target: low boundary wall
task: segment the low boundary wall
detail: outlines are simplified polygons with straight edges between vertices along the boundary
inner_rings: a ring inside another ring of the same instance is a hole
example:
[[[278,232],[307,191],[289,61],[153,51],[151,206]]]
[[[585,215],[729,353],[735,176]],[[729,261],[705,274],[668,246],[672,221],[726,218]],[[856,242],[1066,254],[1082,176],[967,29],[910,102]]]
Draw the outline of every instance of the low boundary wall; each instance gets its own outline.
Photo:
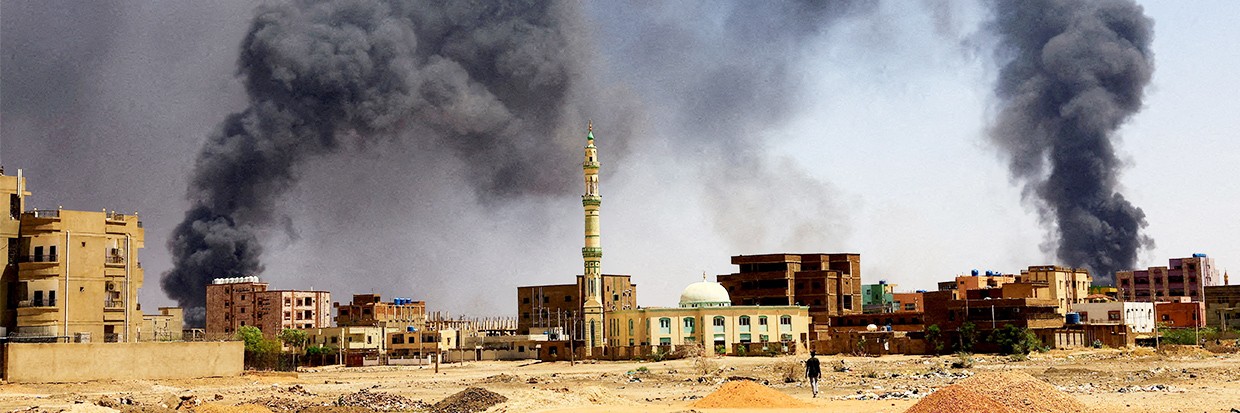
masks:
[[[8,343],[3,346],[3,379],[9,382],[35,383],[50,382],[74,382],[94,380],[153,379],[175,379],[205,377],[236,376],[242,373],[244,366],[244,343],[237,341],[227,342],[156,342],[134,343]]]

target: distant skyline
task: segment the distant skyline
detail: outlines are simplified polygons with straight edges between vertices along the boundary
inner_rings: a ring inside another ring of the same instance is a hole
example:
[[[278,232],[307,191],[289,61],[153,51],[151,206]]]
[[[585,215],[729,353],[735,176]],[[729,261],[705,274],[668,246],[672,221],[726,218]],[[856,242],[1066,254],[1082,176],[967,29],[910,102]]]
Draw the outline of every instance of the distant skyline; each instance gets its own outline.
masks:
[[[541,157],[569,160],[534,175],[563,187],[496,198],[470,190],[482,165],[412,140],[348,140],[342,154],[313,157],[297,171],[301,179],[280,197],[277,224],[262,232],[264,280],[281,289],[329,289],[343,303],[355,292],[427,300],[429,311],[510,316],[516,309],[516,286],[570,282],[581,272],[580,157],[589,117],[594,121],[601,166],[603,273],[634,275],[641,306],[672,306],[682,288],[707,274],[731,274],[730,255],[787,252],[860,252],[864,283],[886,280],[905,290],[934,289],[936,283],[975,269],[1012,273],[1033,265],[1059,264],[1044,228],[1008,174],[1007,164],[985,135],[996,114],[994,40],[983,28],[989,14],[980,2],[918,1],[839,9],[800,34],[734,32],[737,19],[766,26],[765,13],[743,13],[716,5],[587,2],[577,6],[588,38],[574,39],[591,52],[583,77],[590,102],[552,131]],[[147,277],[139,300],[150,307],[173,304],[159,288],[159,276],[172,267],[166,241],[187,209],[186,188],[199,149],[226,116],[247,106],[243,82],[235,76],[239,46],[254,14],[250,3],[5,2],[0,3],[0,159],[8,175],[24,168],[32,195],[27,207],[138,212],[146,225],[146,248],[140,252]],[[1166,265],[1168,259],[1206,252],[1221,270],[1240,269],[1239,100],[1240,44],[1237,2],[1138,2],[1154,23],[1154,70],[1143,108],[1119,130],[1120,188],[1126,198],[1144,211],[1154,247],[1138,253],[1138,268]],[[753,88],[712,88],[710,83],[730,81]]]

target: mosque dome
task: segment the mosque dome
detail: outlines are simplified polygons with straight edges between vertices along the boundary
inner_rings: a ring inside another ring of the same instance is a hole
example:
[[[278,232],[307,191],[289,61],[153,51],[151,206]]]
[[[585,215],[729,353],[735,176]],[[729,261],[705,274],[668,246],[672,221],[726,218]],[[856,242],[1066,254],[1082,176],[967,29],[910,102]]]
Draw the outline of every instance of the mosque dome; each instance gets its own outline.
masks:
[[[688,285],[681,294],[679,303],[680,307],[711,307],[730,306],[731,302],[730,297],[726,289],[718,282],[701,281]]]

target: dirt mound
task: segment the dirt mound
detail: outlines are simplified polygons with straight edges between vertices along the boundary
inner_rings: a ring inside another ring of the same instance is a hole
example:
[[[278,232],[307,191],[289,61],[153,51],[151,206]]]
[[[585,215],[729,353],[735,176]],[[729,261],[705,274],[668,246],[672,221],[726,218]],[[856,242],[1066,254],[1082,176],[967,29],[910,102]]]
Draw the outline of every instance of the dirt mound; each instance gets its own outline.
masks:
[[[414,401],[404,397],[387,393],[379,392],[371,392],[367,389],[363,389],[358,392],[341,396],[337,400],[335,405],[341,407],[361,407],[377,411],[403,411],[424,409],[429,406],[420,400]]]
[[[813,405],[752,381],[733,381],[725,383],[719,390],[689,405],[696,408],[796,408],[813,407]]]
[[[469,387],[464,390],[446,398],[432,406],[430,410],[437,413],[471,413],[484,411],[494,405],[506,402],[509,398],[482,388],[474,387]]]
[[[1016,372],[1003,372],[999,373],[981,373],[952,385],[938,390],[909,409],[906,413],[952,412],[1039,413],[1073,413],[1090,411],[1088,407],[1076,399],[1060,391],[1052,385],[1024,373]]]

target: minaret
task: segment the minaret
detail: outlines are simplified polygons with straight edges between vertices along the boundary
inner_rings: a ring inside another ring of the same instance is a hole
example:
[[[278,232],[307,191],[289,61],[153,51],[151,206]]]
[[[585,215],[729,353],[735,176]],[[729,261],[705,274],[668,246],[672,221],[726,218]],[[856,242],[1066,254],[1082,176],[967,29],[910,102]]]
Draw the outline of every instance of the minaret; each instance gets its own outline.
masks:
[[[599,211],[601,203],[598,186],[598,176],[599,164],[592,129],[592,121],[588,126],[587,144],[585,148],[585,158],[583,165],[585,192],[582,198],[585,221],[584,235],[585,241],[582,253],[584,264],[583,276],[585,284],[585,288],[583,304],[585,345],[587,354],[591,354],[594,348],[603,346],[603,318],[601,260],[602,254],[599,225]]]

